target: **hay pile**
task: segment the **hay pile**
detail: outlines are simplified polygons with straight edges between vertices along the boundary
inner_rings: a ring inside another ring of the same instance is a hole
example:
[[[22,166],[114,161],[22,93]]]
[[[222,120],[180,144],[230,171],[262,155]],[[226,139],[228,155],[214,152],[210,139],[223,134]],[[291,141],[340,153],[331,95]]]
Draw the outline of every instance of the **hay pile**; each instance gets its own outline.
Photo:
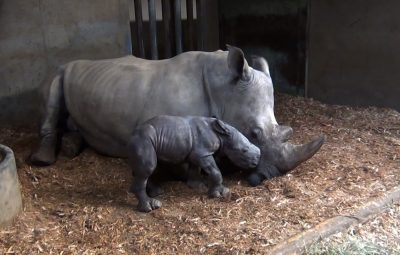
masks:
[[[361,223],[350,228],[347,232],[336,234],[325,240],[316,243],[310,246],[304,254],[313,255],[338,254],[379,254],[383,255],[396,254],[400,254],[400,203],[396,203],[387,208],[385,212],[378,216],[362,224]]]
[[[276,102],[276,115],[279,123],[292,126],[295,132],[293,141],[302,142],[324,133],[327,137],[327,142],[315,156],[288,175],[268,181],[256,188],[249,187],[245,182],[236,177],[224,179],[233,193],[231,201],[211,200],[204,194],[195,193],[180,182],[166,183],[166,194],[160,197],[164,207],[149,214],[138,213],[135,209],[136,199],[127,192],[131,179],[131,174],[124,160],[103,157],[88,149],[73,161],[61,157],[54,166],[43,168],[30,167],[25,162],[36,139],[36,134],[21,131],[1,130],[0,142],[11,147],[15,151],[23,195],[24,211],[18,218],[15,226],[0,231],[0,253],[29,254],[39,252],[47,254],[124,254],[217,253],[221,254],[244,253],[264,253],[272,246],[332,216],[347,214],[371,198],[378,196],[400,183],[400,114],[394,110],[373,108],[353,108],[341,106],[328,106],[312,100],[278,94]]]

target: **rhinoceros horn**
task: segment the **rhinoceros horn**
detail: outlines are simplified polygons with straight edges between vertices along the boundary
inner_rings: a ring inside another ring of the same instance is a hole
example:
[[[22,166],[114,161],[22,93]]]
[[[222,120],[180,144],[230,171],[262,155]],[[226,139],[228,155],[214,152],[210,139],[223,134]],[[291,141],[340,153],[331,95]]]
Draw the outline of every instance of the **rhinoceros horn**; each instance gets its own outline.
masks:
[[[288,141],[293,133],[293,129],[291,127],[282,125],[277,125],[274,129],[270,138],[264,146],[264,150],[266,157],[269,162],[273,162],[273,165],[276,166],[281,174],[284,174],[293,169],[301,163],[312,157],[321,147],[325,140],[324,135],[318,138],[309,143],[301,145],[295,145],[289,142]]]
[[[275,137],[282,142],[287,142],[293,133],[293,129],[291,127],[282,125],[280,125],[276,128],[276,132]]]
[[[265,144],[261,146],[262,157],[257,168],[248,178],[250,185],[255,186],[259,185],[264,179],[268,179],[286,174],[291,170],[298,166],[298,165],[312,157],[321,147],[325,141],[325,136],[321,136],[306,144],[299,145],[295,145],[289,142],[288,141],[293,132],[291,128],[286,126],[278,126],[270,139],[267,140]]]
[[[278,168],[281,174],[285,174],[296,167],[303,162],[310,158],[318,151],[325,141],[325,137],[322,136],[306,144],[299,145],[295,145],[291,143],[287,142],[282,143],[280,150],[280,156],[276,158],[276,161],[274,165]]]

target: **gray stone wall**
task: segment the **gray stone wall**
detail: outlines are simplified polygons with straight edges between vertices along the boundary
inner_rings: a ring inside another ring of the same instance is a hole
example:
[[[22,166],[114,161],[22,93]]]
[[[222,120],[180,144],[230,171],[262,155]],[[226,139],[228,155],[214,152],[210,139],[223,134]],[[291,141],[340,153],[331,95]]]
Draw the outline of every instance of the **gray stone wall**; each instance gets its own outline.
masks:
[[[0,6],[0,126],[7,126],[36,128],[40,119],[47,88],[59,65],[75,59],[97,59],[117,57],[130,54],[131,48],[128,7],[126,0],[2,0]]]

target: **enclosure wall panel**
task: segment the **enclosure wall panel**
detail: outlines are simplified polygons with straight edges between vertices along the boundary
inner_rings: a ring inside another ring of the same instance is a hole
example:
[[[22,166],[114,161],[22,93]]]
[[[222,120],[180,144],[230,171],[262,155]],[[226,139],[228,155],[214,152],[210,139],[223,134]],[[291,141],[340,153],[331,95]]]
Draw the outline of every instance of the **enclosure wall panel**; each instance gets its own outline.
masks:
[[[352,1],[332,0],[323,1],[315,0],[310,0],[308,57],[307,90],[308,96],[329,103],[350,105],[391,107],[400,110],[400,18],[399,12],[400,2],[396,0],[379,1],[375,0],[356,0]]]
[[[130,54],[131,48],[129,21],[129,14],[126,0],[84,0],[36,1],[14,0],[12,1],[1,1],[0,8],[0,107],[0,126],[19,126],[36,128],[39,121],[47,88],[59,65],[75,59],[97,59],[117,57]]]

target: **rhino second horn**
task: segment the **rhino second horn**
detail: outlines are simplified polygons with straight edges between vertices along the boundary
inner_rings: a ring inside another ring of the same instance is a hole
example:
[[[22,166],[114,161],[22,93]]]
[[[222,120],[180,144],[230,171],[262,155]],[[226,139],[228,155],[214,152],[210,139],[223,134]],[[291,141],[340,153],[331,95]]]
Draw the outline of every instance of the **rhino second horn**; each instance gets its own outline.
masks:
[[[295,168],[297,166],[310,158],[319,150],[326,140],[325,136],[322,136],[314,140],[309,143],[301,145],[294,145],[290,143],[284,143],[283,150],[283,162],[277,162],[276,166],[277,166],[282,174],[284,174]]]
[[[277,136],[282,143],[287,142],[289,140],[293,133],[293,129],[291,127],[282,125],[279,125],[278,128],[278,132]]]

